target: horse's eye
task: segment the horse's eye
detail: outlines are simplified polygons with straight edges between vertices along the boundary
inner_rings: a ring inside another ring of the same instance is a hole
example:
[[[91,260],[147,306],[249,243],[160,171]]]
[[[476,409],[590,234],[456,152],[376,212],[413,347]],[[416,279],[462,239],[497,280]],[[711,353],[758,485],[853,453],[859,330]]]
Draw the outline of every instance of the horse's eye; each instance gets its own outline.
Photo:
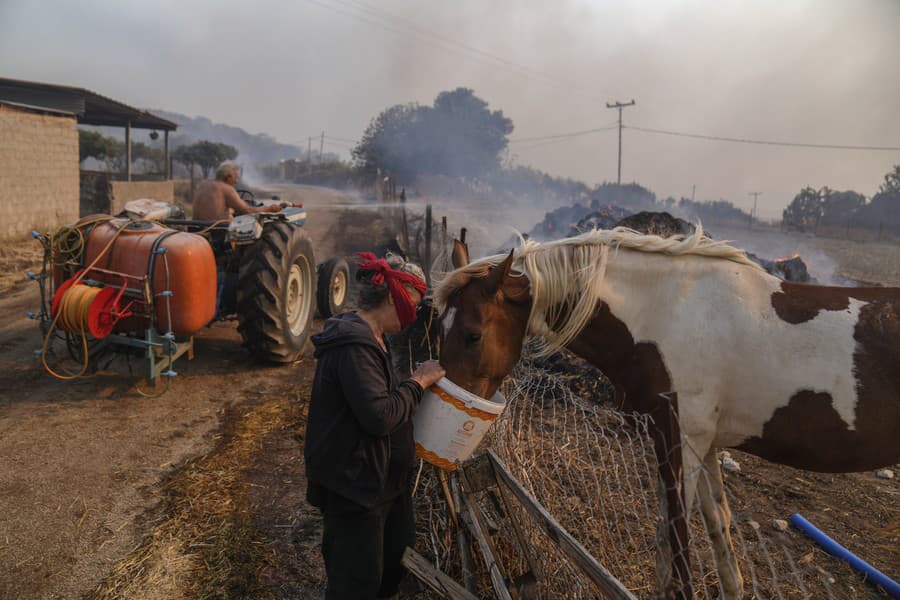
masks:
[[[468,344],[475,344],[480,341],[482,337],[481,333],[474,332],[470,332],[465,335],[465,342]]]

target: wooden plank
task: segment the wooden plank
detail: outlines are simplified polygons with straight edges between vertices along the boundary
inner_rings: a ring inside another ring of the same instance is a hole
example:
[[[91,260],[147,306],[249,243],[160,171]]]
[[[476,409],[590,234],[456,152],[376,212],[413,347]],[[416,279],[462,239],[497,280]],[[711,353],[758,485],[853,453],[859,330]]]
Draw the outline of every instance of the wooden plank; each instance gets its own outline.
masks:
[[[550,514],[508,471],[502,461],[492,450],[488,450],[488,455],[494,467],[498,480],[507,486],[529,514],[542,528],[551,541],[592,580],[605,597],[623,600],[636,600],[635,596],[626,588],[608,571],[550,515]]]
[[[462,570],[463,584],[466,589],[471,592],[475,592],[477,584],[475,567],[470,547],[469,539],[466,533],[466,528],[461,526],[460,521],[462,518],[458,511],[454,516],[454,522],[457,534],[457,542],[462,559],[461,564]],[[458,475],[455,472],[450,479],[452,498],[457,509],[461,511],[461,503],[459,489]]]
[[[470,593],[451,578],[436,568],[425,558],[408,546],[404,551],[401,562],[418,580],[443,597],[453,600],[477,600],[476,596]]]
[[[493,551],[491,543],[487,537],[483,526],[478,519],[477,514],[473,512],[473,505],[477,508],[470,500],[468,496],[464,495],[464,499],[467,509],[462,515],[464,521],[477,541],[485,562],[488,568],[489,575],[496,595],[500,600],[511,600],[511,597]]]
[[[512,600],[505,582],[504,577],[496,558],[496,552],[491,541],[486,532],[484,523],[481,517],[481,512],[471,493],[462,492],[463,500],[467,511],[461,515],[478,543],[488,570],[495,593],[500,600]],[[461,472],[463,482],[468,488],[468,483],[465,478],[465,471]]]
[[[534,557],[532,551],[530,542],[515,515],[512,511],[512,499],[508,497],[510,493],[506,486],[498,485],[501,497],[508,520],[514,532],[516,539],[528,566],[533,577],[542,578],[542,571],[539,563]]]

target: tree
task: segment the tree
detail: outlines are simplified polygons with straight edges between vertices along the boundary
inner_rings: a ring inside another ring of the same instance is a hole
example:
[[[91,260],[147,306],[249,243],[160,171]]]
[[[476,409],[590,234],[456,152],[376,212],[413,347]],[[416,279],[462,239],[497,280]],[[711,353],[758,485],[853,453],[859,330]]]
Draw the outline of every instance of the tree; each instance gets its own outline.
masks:
[[[196,162],[207,178],[212,177],[213,173],[218,166],[222,163],[229,160],[234,160],[238,155],[237,149],[233,146],[224,143],[202,140],[194,144]]]
[[[174,148],[172,156],[174,161],[183,165],[187,170],[192,183],[192,189],[195,175],[195,168],[197,164],[197,154],[193,145],[184,145]]]
[[[884,176],[884,182],[863,211],[864,220],[869,227],[881,229],[886,227],[888,231],[900,232],[900,165],[896,165]]]
[[[477,97],[470,88],[458,88],[452,91],[439,93],[434,102],[434,109],[426,113],[424,123],[430,138],[426,143],[436,143],[441,150],[439,164],[431,165],[432,173],[466,177],[477,177],[500,167],[501,153],[508,145],[507,137],[514,129],[512,121],[504,116],[502,111],[489,111],[487,102]]]
[[[202,176],[210,177],[217,166],[226,161],[235,159],[239,153],[235,147],[222,143],[201,140],[192,144],[179,146],[173,150],[173,159],[186,167],[193,182],[195,167],[199,167]]]
[[[383,111],[373,119],[353,153],[357,164],[370,170],[378,168],[390,173],[398,180],[409,180],[418,175],[441,175],[476,178],[497,170],[508,141],[507,136],[513,131],[513,123],[499,111],[489,111],[487,102],[477,97],[471,89],[459,88],[452,91],[439,93],[431,107],[414,104],[395,105]]]
[[[866,200],[864,196],[854,191],[847,191],[841,192],[824,188],[819,192],[822,200],[822,211],[821,222],[824,223],[844,225],[850,222],[858,213],[861,208],[865,206]]]
[[[142,164],[144,172],[165,173],[165,158],[163,148],[155,147],[139,142],[132,141],[132,159],[133,163]]]
[[[900,197],[900,165],[895,165],[891,171],[884,176],[884,181],[879,190],[879,194],[891,194]]]
[[[88,158],[93,158],[104,163],[109,170],[118,171],[123,167],[122,160],[124,152],[124,144],[114,138],[107,136],[95,131],[79,129],[79,164]]]
[[[811,187],[807,186],[793,199],[791,203],[783,212],[783,224],[788,227],[803,230],[816,229],[823,214],[823,201],[822,194],[818,191]]]
[[[415,175],[417,144],[415,140],[416,121],[422,116],[422,107],[416,104],[394,105],[383,111],[372,120],[358,144],[352,151],[354,158],[359,165],[371,171],[381,169],[390,172],[400,179],[408,179]]]

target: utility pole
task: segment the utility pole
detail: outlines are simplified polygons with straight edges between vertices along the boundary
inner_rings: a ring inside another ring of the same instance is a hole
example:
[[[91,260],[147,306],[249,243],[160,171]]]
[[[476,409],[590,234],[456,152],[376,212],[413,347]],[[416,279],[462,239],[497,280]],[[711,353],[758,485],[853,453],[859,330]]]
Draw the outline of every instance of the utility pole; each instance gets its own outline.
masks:
[[[751,229],[752,227],[754,218],[756,217],[758,196],[763,194],[760,192],[751,192],[747,194],[754,197],[754,203],[752,211],[750,216],[749,223]]]
[[[626,107],[635,105],[633,98],[630,102],[626,103],[617,102],[613,104],[606,103],[607,108],[614,108],[618,109],[618,164],[617,185],[621,185],[621,169],[622,147],[622,110]]]
[[[307,155],[308,169],[308,174],[311,174],[312,170],[311,146],[311,145],[313,137],[308,137],[308,151]]]
[[[692,189],[691,202],[693,203],[695,200],[696,184],[692,185]]]
[[[321,135],[320,141],[320,145],[319,164],[323,163],[322,162],[323,153],[324,141],[324,130]]]

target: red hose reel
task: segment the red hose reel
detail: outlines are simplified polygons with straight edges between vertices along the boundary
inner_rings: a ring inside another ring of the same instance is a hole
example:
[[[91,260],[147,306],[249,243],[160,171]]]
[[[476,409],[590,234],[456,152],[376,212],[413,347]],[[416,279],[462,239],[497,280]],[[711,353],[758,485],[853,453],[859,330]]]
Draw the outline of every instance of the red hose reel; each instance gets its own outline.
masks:
[[[119,321],[132,315],[131,307],[134,302],[129,302],[124,308],[120,306],[122,297],[127,287],[127,280],[123,279],[121,287],[117,290],[112,287],[95,287],[81,283],[81,270],[74,277],[66,281],[58,288],[52,303],[52,316],[59,321],[58,328],[72,332],[81,332],[88,331],[97,340],[109,335]]]

